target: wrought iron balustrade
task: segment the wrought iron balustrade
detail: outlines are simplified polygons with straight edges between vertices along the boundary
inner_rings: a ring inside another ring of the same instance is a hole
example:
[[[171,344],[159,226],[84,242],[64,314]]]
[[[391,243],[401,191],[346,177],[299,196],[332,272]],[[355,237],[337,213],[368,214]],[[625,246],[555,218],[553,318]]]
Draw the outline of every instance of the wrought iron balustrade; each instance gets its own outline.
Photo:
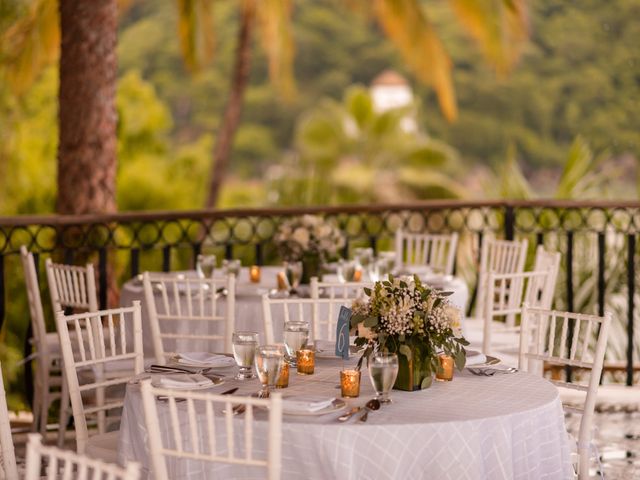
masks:
[[[10,305],[24,289],[18,258],[21,244],[36,254],[41,265],[44,256],[53,255],[69,264],[85,258],[96,262],[99,275],[99,298],[101,307],[107,307],[109,285],[116,285],[146,269],[165,271],[190,267],[203,246],[215,249],[225,258],[241,257],[246,264],[276,263],[278,259],[273,237],[279,225],[286,219],[303,214],[317,214],[332,220],[344,231],[347,241],[345,256],[353,246],[366,245],[377,250],[392,247],[395,229],[402,228],[411,231],[460,232],[461,239],[455,268],[473,287],[480,248],[487,234],[509,239],[525,236],[529,238],[532,252],[538,243],[563,253],[563,272],[556,307],[574,311],[587,304],[595,306],[596,313],[602,314],[612,298],[617,301],[619,322],[624,322],[626,383],[632,385],[638,347],[634,342],[634,318],[638,316],[636,304],[638,300],[636,281],[639,256],[637,238],[640,231],[640,202],[542,201],[435,201],[398,205],[355,206],[123,213],[109,215],[0,217],[0,325],[4,322],[10,328],[18,324],[27,329],[27,312],[13,312]],[[27,354],[29,332],[15,328],[14,332],[20,339]],[[626,298],[620,306],[620,294]]]

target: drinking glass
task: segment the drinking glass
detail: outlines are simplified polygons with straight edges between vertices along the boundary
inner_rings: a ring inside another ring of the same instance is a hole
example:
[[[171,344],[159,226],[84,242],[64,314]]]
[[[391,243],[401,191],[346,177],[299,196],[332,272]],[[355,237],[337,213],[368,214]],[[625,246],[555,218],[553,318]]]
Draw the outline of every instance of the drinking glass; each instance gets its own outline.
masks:
[[[266,398],[269,396],[269,389],[274,388],[280,375],[284,361],[284,355],[281,349],[276,345],[258,346],[255,352],[255,365],[257,374],[262,385],[262,389],[259,394],[259,397]]]
[[[341,259],[338,263],[337,269],[337,273],[338,279],[340,283],[353,282],[355,278],[356,267],[356,263],[352,260]]]
[[[398,372],[398,356],[394,353],[378,352],[373,355],[369,362],[369,373],[370,379],[378,398],[381,403],[391,403],[389,393],[395,382]]]
[[[237,259],[228,260],[230,259],[223,259],[222,265],[223,271],[225,275],[234,274],[238,278],[241,268],[241,260]]]
[[[363,271],[363,273],[369,274],[370,266],[373,261],[374,256],[372,248],[356,248],[354,251],[354,259],[356,263],[356,267]]]
[[[253,368],[255,356],[255,352],[258,345],[258,333],[249,331],[239,331],[232,334],[232,347],[235,361],[239,367],[239,371],[235,378],[239,380],[251,379],[255,377],[253,373]]]
[[[287,321],[284,326],[284,339],[288,363],[293,367],[297,367],[296,352],[299,350],[305,348],[309,335],[309,326],[307,322],[301,321]]]
[[[291,289],[294,290],[299,287],[302,275],[302,261],[295,261],[293,262],[284,262],[285,274],[289,283]]]
[[[385,280],[392,271],[394,264],[394,259],[390,258],[386,256],[380,256],[376,261],[378,271],[378,275],[379,279]]]
[[[211,278],[213,274],[216,264],[216,255],[210,255],[200,254],[197,256],[196,267],[197,273],[200,278]]]

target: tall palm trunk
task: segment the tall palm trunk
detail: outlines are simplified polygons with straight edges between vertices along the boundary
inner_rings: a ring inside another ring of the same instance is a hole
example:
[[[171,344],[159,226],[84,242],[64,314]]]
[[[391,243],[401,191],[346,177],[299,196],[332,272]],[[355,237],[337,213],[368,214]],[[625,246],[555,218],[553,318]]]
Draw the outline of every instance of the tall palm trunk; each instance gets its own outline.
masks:
[[[241,13],[237,47],[229,97],[225,110],[222,123],[216,139],[213,155],[213,162],[210,175],[206,207],[211,208],[215,206],[219,198],[220,190],[226,174],[234,136],[239,124],[243,105],[244,94],[249,78],[251,54],[251,35],[254,27],[255,15],[255,4],[252,0],[243,3]]]
[[[58,188],[57,212],[64,214],[77,214],[115,211],[116,145],[116,120],[115,97],[117,69],[116,49],[117,35],[117,0],[59,0],[61,36],[59,103]]]

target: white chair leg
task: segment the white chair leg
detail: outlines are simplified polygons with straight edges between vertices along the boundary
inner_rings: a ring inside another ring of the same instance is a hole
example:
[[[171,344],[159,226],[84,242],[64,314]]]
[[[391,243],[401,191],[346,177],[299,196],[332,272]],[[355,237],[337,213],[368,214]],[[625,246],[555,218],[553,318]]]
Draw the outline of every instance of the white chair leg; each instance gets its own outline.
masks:
[[[69,418],[69,410],[70,406],[69,393],[66,377],[66,375],[63,368],[62,373],[60,406],[59,423],[58,436],[57,443],[59,448],[63,448],[64,444],[66,429]]]

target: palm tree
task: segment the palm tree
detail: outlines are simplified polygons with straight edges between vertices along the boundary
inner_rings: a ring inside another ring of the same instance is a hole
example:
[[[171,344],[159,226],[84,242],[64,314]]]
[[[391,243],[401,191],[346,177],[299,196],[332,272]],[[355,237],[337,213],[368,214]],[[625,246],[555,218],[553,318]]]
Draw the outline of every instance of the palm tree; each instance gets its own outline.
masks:
[[[294,90],[291,64],[293,57],[291,18],[292,0],[241,0],[239,28],[229,96],[214,149],[206,207],[212,207],[216,205],[228,165],[234,135],[240,121],[244,93],[248,79],[250,67],[251,34],[256,19],[262,33],[262,46],[268,55],[270,76],[282,92],[290,94]],[[401,52],[407,64],[421,81],[433,87],[436,92],[442,112],[448,120],[455,120],[457,113],[456,103],[451,75],[452,63],[441,41],[430,23],[420,0],[342,0],[349,8],[375,18],[387,36]],[[499,74],[505,75],[515,63],[528,36],[526,0],[449,0],[457,17],[470,34],[479,44],[483,53]],[[206,0],[179,0],[182,30],[180,36],[184,56],[188,66],[197,68],[198,48],[211,53],[212,38],[203,36],[208,30],[207,23],[195,21],[199,18],[208,19],[209,12]],[[205,54],[201,58],[212,58]]]
[[[115,211],[116,207],[115,196],[116,156],[116,128],[115,89],[117,73],[116,50],[118,0],[37,0],[30,5],[25,15],[10,27],[2,37],[2,55],[4,76],[18,94],[24,92],[43,67],[60,57],[59,105],[58,186],[57,213],[72,214]]]

